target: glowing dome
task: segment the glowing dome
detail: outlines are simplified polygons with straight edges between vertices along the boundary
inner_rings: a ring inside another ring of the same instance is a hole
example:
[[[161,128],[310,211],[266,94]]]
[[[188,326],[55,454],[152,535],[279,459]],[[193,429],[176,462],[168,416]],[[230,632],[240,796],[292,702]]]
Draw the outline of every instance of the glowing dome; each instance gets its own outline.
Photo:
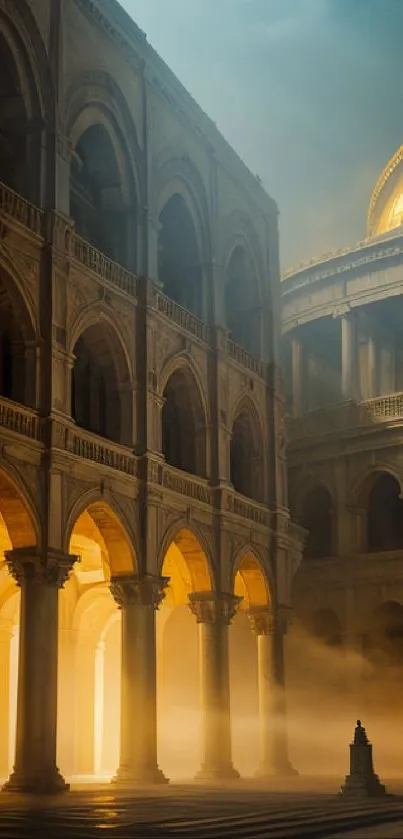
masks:
[[[389,161],[378,180],[372,195],[368,215],[368,236],[373,237],[395,231],[399,228],[403,228],[403,147],[402,145]]]

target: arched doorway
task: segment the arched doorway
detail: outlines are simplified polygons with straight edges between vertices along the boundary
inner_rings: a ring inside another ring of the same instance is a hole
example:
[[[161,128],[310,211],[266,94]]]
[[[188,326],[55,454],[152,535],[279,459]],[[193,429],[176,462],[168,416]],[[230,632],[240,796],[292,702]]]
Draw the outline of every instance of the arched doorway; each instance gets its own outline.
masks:
[[[246,551],[238,564],[234,582],[234,595],[240,598],[240,605],[233,621],[230,636],[230,669],[231,713],[233,725],[234,762],[244,776],[252,775],[259,764],[259,757],[263,758],[260,748],[262,733],[262,724],[266,726],[274,723],[274,715],[270,718],[270,708],[262,705],[263,695],[259,696],[259,634],[251,629],[257,629],[253,622],[253,616],[258,620],[258,615],[269,615],[272,607],[268,583],[260,562],[252,551]],[[274,693],[275,687],[272,683],[271,688]]]
[[[68,581],[60,594],[58,715],[58,760],[65,775],[81,779],[108,778],[117,770],[119,759],[121,668],[120,613],[108,586],[111,576],[131,575],[136,572],[136,560],[133,546],[118,516],[104,500],[90,503],[77,518],[71,532],[69,552],[79,556]]]
[[[34,330],[23,298],[9,274],[0,267],[0,396],[30,407],[35,407],[36,395],[36,355]]]
[[[367,547],[369,552],[375,552],[401,549],[403,545],[403,501],[401,497],[401,488],[396,478],[388,473],[381,473],[376,476],[369,493],[368,500],[367,535]]]
[[[176,193],[166,203],[159,216],[160,228],[158,243],[158,275],[165,294],[174,301],[203,320],[204,303],[203,296],[203,281],[200,255],[195,225],[190,211],[184,199],[180,194]]]
[[[7,551],[25,547],[35,547],[37,543],[37,535],[32,516],[22,494],[6,473],[0,469],[0,670],[2,675],[0,682],[0,779],[6,779],[11,771],[14,761],[16,726],[19,628],[19,615],[20,593],[16,583],[6,567]]]
[[[38,95],[34,83],[32,72],[22,44],[13,41],[0,15],[0,180],[8,186],[34,203],[39,203],[40,167],[40,111]],[[39,125],[36,130],[33,123],[36,116]]]
[[[165,386],[163,394],[162,423],[162,451],[168,464],[191,474],[205,477],[207,469],[206,444],[206,418],[199,390],[193,377],[188,370],[181,368],[172,373]]]
[[[77,425],[91,432],[119,443],[128,445],[132,444],[132,395],[130,385],[130,377],[123,349],[112,327],[105,321],[87,327],[78,338],[73,351],[74,359],[71,382],[71,397],[72,415]]]
[[[304,554],[304,559],[319,559],[332,556],[333,550],[333,532],[332,509],[332,500],[329,492],[324,486],[317,486],[308,491],[303,501],[300,518],[302,526],[308,531],[308,536],[305,543]]]
[[[260,501],[262,500],[263,490],[262,470],[263,444],[260,433],[257,433],[256,424],[252,419],[250,410],[244,406],[238,411],[233,424],[230,442],[230,479],[235,491],[247,497]]]
[[[233,251],[226,270],[226,278],[225,299],[227,327],[232,341],[242,347],[248,352],[256,357],[261,357],[261,310],[258,283],[254,267],[243,245],[237,245]]]
[[[201,749],[200,730],[201,726],[198,630],[196,620],[189,607],[189,595],[212,593],[212,583],[208,559],[198,539],[190,529],[182,528],[176,534],[166,550],[162,567],[162,575],[170,580],[163,603],[157,614],[158,709],[159,737],[161,763],[170,778],[182,778],[194,776],[199,768],[201,760]]]
[[[108,130],[105,118],[100,116],[98,121],[86,128],[78,138],[75,144],[71,167],[70,186],[70,213],[74,221],[77,234],[85,239],[111,259],[135,270],[137,262],[137,204],[132,174],[122,142],[117,132]]]

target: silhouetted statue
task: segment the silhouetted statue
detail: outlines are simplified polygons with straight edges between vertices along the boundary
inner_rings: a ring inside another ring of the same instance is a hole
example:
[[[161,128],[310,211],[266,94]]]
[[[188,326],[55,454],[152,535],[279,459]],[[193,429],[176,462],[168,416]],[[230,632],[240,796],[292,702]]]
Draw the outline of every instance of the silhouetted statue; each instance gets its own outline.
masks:
[[[378,777],[375,773],[373,768],[372,745],[369,743],[365,728],[361,725],[361,721],[357,719],[354,735],[353,743],[350,744],[350,773],[346,778],[345,783],[341,789],[341,794],[350,796],[378,797],[386,794],[385,786],[381,784]]]

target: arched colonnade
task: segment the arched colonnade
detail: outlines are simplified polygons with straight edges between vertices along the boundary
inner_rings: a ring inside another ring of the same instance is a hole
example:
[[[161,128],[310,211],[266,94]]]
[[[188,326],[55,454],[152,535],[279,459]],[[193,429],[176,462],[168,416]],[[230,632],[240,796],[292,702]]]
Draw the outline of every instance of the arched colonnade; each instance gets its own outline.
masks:
[[[119,511],[104,499],[86,498],[72,510],[67,527],[68,541],[61,551],[44,551],[41,545],[41,532],[35,508],[12,475],[0,470],[0,547],[3,559],[0,575],[0,650],[4,677],[1,697],[0,738],[1,775],[7,774],[14,751],[13,770],[5,788],[13,790],[47,791],[66,788],[58,767],[69,777],[112,777],[117,785],[128,786],[166,781],[158,763],[157,722],[163,721],[164,712],[157,695],[164,692],[164,661],[171,617],[178,608],[186,607],[198,625],[198,643],[193,655],[199,662],[199,705],[201,717],[201,765],[197,776],[209,780],[238,777],[232,758],[232,744],[228,640],[230,624],[237,609],[246,614],[256,639],[260,732],[260,774],[268,775],[288,768],[278,624],[269,576],[257,554],[246,546],[236,559],[226,593],[218,590],[209,551],[202,535],[183,523],[165,534],[157,576],[139,574],[136,542]],[[157,680],[157,647],[162,667]]]

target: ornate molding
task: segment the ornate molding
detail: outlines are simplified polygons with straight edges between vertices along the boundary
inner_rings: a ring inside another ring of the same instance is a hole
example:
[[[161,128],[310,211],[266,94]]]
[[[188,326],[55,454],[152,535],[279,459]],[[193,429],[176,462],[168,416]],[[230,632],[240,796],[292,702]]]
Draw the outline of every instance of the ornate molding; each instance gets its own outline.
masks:
[[[249,610],[247,614],[252,631],[256,636],[267,635],[274,635],[278,629],[276,612],[266,607],[260,608],[253,608]]]
[[[5,552],[7,567],[20,588],[27,584],[49,585],[51,587],[59,589],[63,587],[69,576],[75,562],[79,560],[77,556],[50,549],[45,553],[40,552],[37,547],[31,548],[21,548]]]
[[[219,623],[229,625],[234,617],[242,599],[233,595],[225,594],[215,595],[210,592],[194,593],[190,594],[188,599],[190,609],[195,616],[198,623],[214,624]]]
[[[169,583],[169,577],[157,577],[147,576],[141,579],[136,576],[130,575],[112,577],[110,585],[111,593],[120,609],[125,609],[132,606],[149,606],[157,610],[164,597],[165,590]]]

